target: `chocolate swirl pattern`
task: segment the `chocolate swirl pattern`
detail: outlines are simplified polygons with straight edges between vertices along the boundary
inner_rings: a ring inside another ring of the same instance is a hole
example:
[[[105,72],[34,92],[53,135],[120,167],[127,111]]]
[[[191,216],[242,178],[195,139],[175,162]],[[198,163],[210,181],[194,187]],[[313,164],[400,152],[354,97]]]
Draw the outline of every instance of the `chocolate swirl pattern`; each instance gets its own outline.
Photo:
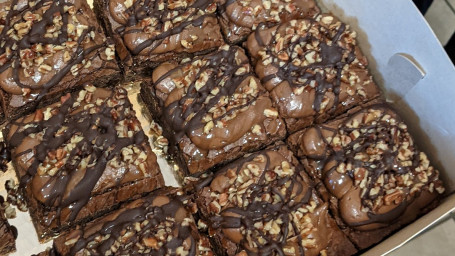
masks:
[[[351,229],[362,231],[372,231],[387,227],[393,227],[394,224],[412,221],[428,205],[445,191],[439,176],[439,172],[432,166],[424,153],[416,149],[414,142],[402,120],[391,109],[384,105],[376,105],[357,112],[346,118],[313,127],[293,135],[289,139],[290,144],[297,152],[298,156],[304,157],[305,162],[317,179],[321,179],[332,196],[337,199],[338,214]]]
[[[104,19],[112,36],[118,40],[117,45],[121,59],[132,65],[132,69],[140,69],[145,65],[155,66],[160,62],[174,58],[180,58],[191,53],[198,53],[213,49],[221,45],[223,41],[215,13],[217,7],[213,0],[161,0],[157,1],[151,0],[101,0],[95,3],[95,7]]]
[[[224,45],[216,52],[205,56],[183,61],[179,64],[173,63],[165,63],[156,68],[153,74],[153,86],[144,90],[151,90],[158,105],[151,111],[161,118],[164,128],[169,133],[171,144],[179,146],[190,173],[194,173],[207,170],[215,165],[229,160],[281,138],[285,135],[284,125],[266,92],[252,72],[248,59],[241,48]],[[233,156],[229,151],[237,151]]]
[[[55,93],[75,86],[76,82],[81,81],[90,71],[96,80],[100,75],[94,72],[105,68],[109,74],[113,74],[118,68],[114,60],[114,47],[103,35],[99,26],[93,23],[96,19],[85,1],[74,1],[60,0],[56,1],[44,0],[36,1],[13,0],[0,3],[0,85],[2,89],[4,103],[7,107],[5,113],[10,114],[10,108],[19,108],[30,102],[38,101],[50,93]]]
[[[175,195],[169,195],[170,189],[160,190],[149,196],[123,206],[118,210],[98,220],[87,224],[87,226],[67,233],[55,240],[54,246],[59,254],[66,255],[168,255],[209,256],[213,255],[207,238],[199,234],[192,216],[187,210],[179,197]]]
[[[292,19],[303,18],[311,18],[318,14],[320,11],[314,0],[298,0],[294,1],[286,0],[222,0],[220,6],[220,22],[225,36],[229,42],[236,43],[243,40],[260,25],[266,25],[269,27],[281,22],[285,22]]]
[[[207,185],[198,191],[198,201],[203,217],[207,220],[210,234],[218,239],[218,244],[224,247],[228,255],[272,255],[332,255],[334,249],[342,245],[346,248],[337,251],[337,255],[354,254],[354,248],[342,234],[328,214],[328,205],[318,198],[307,177],[290,152],[282,146],[274,149],[265,150],[240,159],[219,171],[201,186]]]
[[[51,232],[57,232],[68,225],[92,217],[113,207],[120,202],[142,193],[150,191],[163,184],[156,160],[156,156],[152,153],[124,89],[118,88],[111,90],[100,89],[87,85],[83,91],[63,96],[60,102],[43,109],[37,110],[34,114],[19,119],[11,124],[8,139],[14,163],[33,216],[41,237],[47,236]],[[96,198],[104,200],[101,204],[96,202]]]
[[[349,26],[328,15],[323,14],[314,19],[294,20],[269,28],[259,28],[248,37],[247,47],[256,63],[255,70],[265,87],[279,106],[280,115],[284,117],[288,125],[288,129],[292,132],[316,122],[322,122],[333,116],[340,114],[357,104],[368,101],[377,96],[379,92],[366,68],[368,62],[356,45],[356,32],[350,30]]]

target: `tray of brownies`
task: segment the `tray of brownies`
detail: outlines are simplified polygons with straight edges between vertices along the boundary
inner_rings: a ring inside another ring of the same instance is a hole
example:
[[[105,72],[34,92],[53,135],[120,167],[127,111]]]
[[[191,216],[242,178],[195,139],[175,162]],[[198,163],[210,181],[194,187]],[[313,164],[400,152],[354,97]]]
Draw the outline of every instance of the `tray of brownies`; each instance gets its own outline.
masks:
[[[437,206],[445,189],[437,171],[424,153],[417,148],[406,124],[385,100],[368,69],[368,61],[358,46],[356,31],[328,11],[323,12],[314,0],[94,0],[92,9],[85,0],[0,0],[0,118],[3,140],[0,146],[1,187],[0,210],[0,254],[79,255],[351,255],[363,252]]]

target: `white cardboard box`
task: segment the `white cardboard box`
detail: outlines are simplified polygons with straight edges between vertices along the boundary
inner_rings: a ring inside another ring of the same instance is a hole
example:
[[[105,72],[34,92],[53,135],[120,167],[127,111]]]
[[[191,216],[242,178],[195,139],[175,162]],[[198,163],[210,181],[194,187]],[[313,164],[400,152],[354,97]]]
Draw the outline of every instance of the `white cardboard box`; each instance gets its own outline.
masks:
[[[432,163],[441,171],[443,181],[447,188],[447,196],[440,206],[403,229],[365,253],[365,255],[384,255],[396,249],[417,235],[430,225],[445,217],[450,212],[455,210],[455,171],[451,171],[451,167],[455,165],[455,113],[455,69],[433,32],[411,0],[317,0],[325,11],[329,10],[343,21],[350,25],[357,31],[359,44],[364,53],[369,59],[370,67],[376,82],[382,87],[386,95],[408,124],[420,148],[428,154]],[[42,251],[52,243],[39,244],[28,213],[18,213],[18,217],[10,222],[19,229],[19,235],[17,243],[18,251],[12,255],[28,255]],[[176,181],[167,167],[163,172],[167,185],[175,185]],[[164,168],[164,160],[160,159],[160,166]],[[1,177],[0,181],[2,185],[5,177]],[[93,0],[87,0],[91,6]],[[146,130],[145,123],[142,124]]]
[[[430,225],[443,218],[455,209],[455,170],[451,170],[455,163],[455,68],[430,27],[411,0],[318,0],[325,10],[329,10],[343,21],[351,25],[358,34],[358,41],[361,48],[370,61],[370,68],[376,81],[382,88],[387,98],[403,117],[407,123],[420,148],[428,154],[431,161],[440,171],[449,196],[445,198],[440,206],[365,253],[367,255],[383,255],[396,249],[417,235]]]

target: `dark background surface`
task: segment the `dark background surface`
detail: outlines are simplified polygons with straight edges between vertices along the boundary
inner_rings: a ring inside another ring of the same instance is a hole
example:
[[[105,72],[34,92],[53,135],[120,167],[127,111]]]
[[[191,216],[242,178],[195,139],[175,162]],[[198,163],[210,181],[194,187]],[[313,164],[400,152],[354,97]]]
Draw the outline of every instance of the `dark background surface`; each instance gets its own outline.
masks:
[[[454,64],[455,64],[455,33],[444,47],[449,56]],[[422,13],[424,15],[433,2],[433,0],[413,0],[413,1]],[[435,0],[438,1],[444,1],[442,0]],[[455,27],[455,24],[453,24],[454,25]]]

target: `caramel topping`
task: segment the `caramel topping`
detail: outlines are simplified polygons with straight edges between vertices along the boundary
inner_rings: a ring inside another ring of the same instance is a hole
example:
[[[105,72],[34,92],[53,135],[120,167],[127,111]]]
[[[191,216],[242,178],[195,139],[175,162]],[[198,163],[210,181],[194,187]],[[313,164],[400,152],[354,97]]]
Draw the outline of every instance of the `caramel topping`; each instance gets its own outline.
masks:
[[[109,90],[86,86],[85,90],[69,95],[63,96],[60,101],[44,109],[38,109],[34,114],[19,119],[11,124],[9,136],[9,143],[21,177],[21,187],[31,187],[33,197],[48,207],[54,208],[58,216],[54,216],[60,221],[61,210],[68,208],[70,213],[68,220],[73,221],[79,212],[89,201],[93,193],[101,193],[115,186],[131,182],[149,176],[151,170],[156,170],[156,159],[146,143],[146,139],[129,101],[125,90],[120,88]],[[50,225],[53,220],[44,219],[43,223]]]
[[[251,137],[263,136],[269,132],[273,132],[281,127],[277,111],[273,108],[265,90],[261,86],[259,80],[253,76],[247,57],[240,48],[224,45],[217,52],[190,60],[184,60],[178,66],[166,63],[158,67],[153,74],[156,94],[161,100],[160,104],[164,107],[164,119],[172,128],[178,142],[186,134],[198,148],[203,150],[220,149],[238,140],[247,134]],[[266,119],[277,123],[277,127],[267,126]]]
[[[129,255],[133,254],[150,255],[213,255],[209,246],[208,240],[198,234],[194,221],[191,215],[185,208],[180,199],[163,195],[152,195],[131,203],[120,210],[105,217],[100,221],[89,226],[90,228],[74,231],[59,240],[64,240],[64,244],[70,247],[70,255],[84,255],[88,254],[93,255]]]
[[[255,69],[266,89],[270,91],[272,96],[279,105],[280,114],[287,118],[302,118],[310,116],[316,116],[324,113],[333,114],[339,107],[348,107],[356,101],[363,101],[376,94],[377,90],[366,68],[367,62],[360,52],[356,45],[356,33],[350,29],[348,25],[342,23],[331,16],[325,14],[317,16],[315,19],[293,20],[271,28],[261,27],[249,36],[247,46],[252,56],[257,62]]]
[[[22,96],[24,102],[14,104],[23,104],[28,101],[41,98],[50,90],[67,76],[76,77],[82,69],[88,69],[92,64],[97,67],[102,66],[101,61],[113,60],[114,55],[113,48],[99,30],[100,28],[89,23],[92,15],[85,13],[84,9],[90,11],[88,5],[81,1],[69,2],[64,0],[52,1],[48,0],[38,1],[30,1],[12,0],[1,4],[0,18],[1,22],[0,43],[0,85],[7,93]]]
[[[406,126],[394,112],[385,106],[377,105],[355,113],[336,127],[332,124],[322,125],[309,129],[310,133],[301,136],[302,145],[306,148],[306,152],[311,152],[312,144],[324,145],[323,153],[316,155],[306,155],[310,160],[318,162],[317,166],[323,166],[320,170],[325,183],[330,192],[339,199],[341,214],[345,221],[351,226],[363,229],[372,229],[392,223],[397,220],[410,204],[425,191],[435,196],[444,192],[443,184],[439,179],[439,172],[431,165],[425,153],[418,151],[408,131]],[[375,223],[380,225],[369,225]]]
[[[111,15],[118,24],[114,25],[115,31],[122,36],[126,45],[133,55],[149,55],[151,52],[157,54],[172,51],[184,51],[191,52],[200,51],[207,44],[214,39],[219,39],[199,28],[208,27],[217,27],[217,21],[214,12],[217,10],[216,3],[210,0],[160,0],[156,1],[152,0],[113,0],[109,2],[109,10]],[[187,34],[186,30],[191,31]],[[216,29],[212,30],[216,33]]]
[[[298,18],[311,17],[320,11],[313,0],[299,0],[295,1],[283,0],[227,0],[222,10],[226,13],[232,23],[236,26],[249,28],[253,30],[257,28],[259,24],[264,23],[272,24]],[[229,33],[236,33],[235,29]]]
[[[203,193],[207,195],[209,203],[208,210],[210,217],[209,231],[221,229],[223,236],[240,246],[239,249],[244,250],[249,254],[270,255],[318,255],[320,251],[326,248],[334,231],[328,223],[328,213],[327,204],[322,204],[315,194],[300,166],[297,167],[290,163],[289,156],[284,149],[273,149],[260,152],[239,160],[219,171],[214,177],[209,187],[203,188]]]

